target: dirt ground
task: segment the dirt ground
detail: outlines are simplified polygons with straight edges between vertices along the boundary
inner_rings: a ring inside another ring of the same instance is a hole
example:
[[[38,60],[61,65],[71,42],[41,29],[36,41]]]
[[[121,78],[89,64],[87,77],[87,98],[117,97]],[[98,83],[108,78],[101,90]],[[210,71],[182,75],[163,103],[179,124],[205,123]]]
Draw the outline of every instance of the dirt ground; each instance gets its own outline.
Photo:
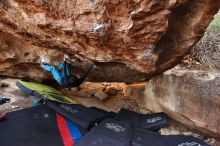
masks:
[[[60,89],[61,92],[67,96],[72,98],[78,102],[84,105],[89,107],[94,106],[103,109],[107,111],[111,111],[118,112],[122,108],[130,109],[139,113],[150,113],[150,111],[142,107],[136,106],[134,100],[123,95],[123,91],[124,83],[84,83],[80,88],[80,90],[75,91],[71,91],[63,89]],[[0,97],[6,97],[11,99],[11,102],[0,106],[0,112],[10,112],[33,106],[31,104],[34,99],[34,97],[21,92],[16,86],[17,79],[1,78],[0,81]],[[169,119],[169,127],[160,129],[160,133],[164,135],[180,134],[187,135],[191,135],[202,139],[208,143],[212,146],[220,146],[220,143],[215,139],[208,136],[205,136],[198,132],[192,129],[186,127],[179,123]],[[102,101],[95,96],[96,92],[101,91],[105,92],[109,92],[110,87],[118,90],[116,91],[111,91],[112,95],[108,97],[108,99]]]
[[[31,104],[34,98],[33,97],[22,92],[16,87],[16,79],[5,79],[1,78],[0,81],[0,87],[1,85],[0,92],[0,97],[5,97],[11,99],[11,102],[1,105],[0,106],[0,112],[9,112],[19,110],[25,108],[30,107],[33,105]],[[2,84],[3,86],[3,87],[1,86]],[[5,83],[5,87],[4,85]]]

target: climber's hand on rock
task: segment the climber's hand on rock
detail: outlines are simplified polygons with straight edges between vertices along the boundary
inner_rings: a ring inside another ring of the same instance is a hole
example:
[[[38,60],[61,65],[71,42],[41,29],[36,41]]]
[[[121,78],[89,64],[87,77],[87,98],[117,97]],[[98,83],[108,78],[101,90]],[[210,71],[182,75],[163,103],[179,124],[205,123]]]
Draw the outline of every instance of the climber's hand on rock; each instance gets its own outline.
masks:
[[[43,58],[41,58],[40,64],[42,68],[44,65],[52,65],[48,63],[47,63],[45,59]]]

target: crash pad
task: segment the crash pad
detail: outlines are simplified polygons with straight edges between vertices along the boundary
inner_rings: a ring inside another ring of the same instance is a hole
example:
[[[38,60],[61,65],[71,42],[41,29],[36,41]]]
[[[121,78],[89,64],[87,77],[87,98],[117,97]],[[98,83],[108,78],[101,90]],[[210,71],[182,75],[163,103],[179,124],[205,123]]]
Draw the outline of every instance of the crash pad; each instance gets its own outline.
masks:
[[[111,113],[109,113],[103,110],[93,107],[89,108],[79,104],[67,104],[56,102],[51,101],[47,101],[46,104],[49,107],[58,113],[59,113],[72,122],[88,130],[99,123],[99,122],[108,117],[111,116]]]
[[[109,115],[108,112],[92,107],[94,108],[89,108],[82,105],[78,104],[73,100],[67,97],[62,95],[62,93],[51,87],[44,85],[36,83],[30,82],[18,81],[16,84],[22,91],[26,93],[34,96],[40,99],[42,98],[46,98],[45,104],[49,107],[56,112],[60,114],[72,122],[73,122],[88,130],[93,126],[98,123]]]
[[[203,141],[197,138],[191,136],[179,135],[160,135],[160,134],[145,130],[141,128],[137,128],[135,127],[132,134],[131,145],[132,146],[210,146]]]
[[[96,127],[95,127],[79,140],[80,141],[76,143],[76,146],[208,146],[208,144],[207,144],[201,140],[191,136],[177,135],[169,135],[167,136],[154,132],[138,127],[136,127],[126,122],[120,121],[116,119],[110,118],[104,120]]]
[[[32,82],[18,81],[17,80],[16,85],[21,91],[22,91],[26,93],[34,96],[38,98],[43,98],[58,102],[70,104],[76,104],[77,102],[70,98],[63,95],[63,94],[52,87],[37,83]]]
[[[168,119],[166,114],[162,112],[161,113],[145,114],[136,113],[136,112],[125,109],[122,108],[115,116],[115,119],[117,119],[124,122],[128,123],[136,127],[140,127],[144,129],[152,131],[156,131],[160,129],[168,126]]]
[[[132,126],[127,123],[111,118],[108,118],[104,120],[96,127],[95,127],[88,133],[77,143],[76,142],[76,146],[130,146],[130,142],[132,131]]]
[[[57,146],[71,146],[76,143],[77,143],[84,133],[84,129],[74,124],[70,121],[66,119],[49,108],[45,105],[36,106],[18,111],[12,112],[7,114],[7,119],[3,121],[0,121],[0,145],[3,146],[50,146],[48,145]]]

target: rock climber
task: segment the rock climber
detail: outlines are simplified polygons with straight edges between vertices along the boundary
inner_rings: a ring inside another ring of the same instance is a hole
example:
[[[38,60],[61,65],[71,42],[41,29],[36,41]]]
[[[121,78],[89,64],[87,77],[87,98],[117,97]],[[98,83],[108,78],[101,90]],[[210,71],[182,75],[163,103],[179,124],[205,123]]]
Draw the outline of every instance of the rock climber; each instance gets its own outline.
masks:
[[[70,64],[67,63],[66,58],[67,60],[67,55],[64,55],[64,58],[62,62],[60,63],[59,64],[57,68],[54,66],[48,63],[44,60],[44,58],[41,59],[41,67],[45,70],[52,73],[52,74],[54,78],[58,83],[66,88],[72,89],[70,88],[74,87],[79,87],[87,77],[93,68],[95,66],[92,64],[90,64],[88,68],[83,75],[79,78],[77,76],[73,75],[71,75]]]

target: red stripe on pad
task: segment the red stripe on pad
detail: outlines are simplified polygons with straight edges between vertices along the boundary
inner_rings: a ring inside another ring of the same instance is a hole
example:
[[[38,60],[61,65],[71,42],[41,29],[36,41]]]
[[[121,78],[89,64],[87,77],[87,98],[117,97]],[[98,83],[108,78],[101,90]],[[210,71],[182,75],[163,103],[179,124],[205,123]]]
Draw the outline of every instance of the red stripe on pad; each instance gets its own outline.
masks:
[[[56,112],[56,116],[59,130],[64,143],[64,146],[73,146],[74,144],[70,131],[69,132],[68,128],[65,118],[60,115],[57,113]]]

